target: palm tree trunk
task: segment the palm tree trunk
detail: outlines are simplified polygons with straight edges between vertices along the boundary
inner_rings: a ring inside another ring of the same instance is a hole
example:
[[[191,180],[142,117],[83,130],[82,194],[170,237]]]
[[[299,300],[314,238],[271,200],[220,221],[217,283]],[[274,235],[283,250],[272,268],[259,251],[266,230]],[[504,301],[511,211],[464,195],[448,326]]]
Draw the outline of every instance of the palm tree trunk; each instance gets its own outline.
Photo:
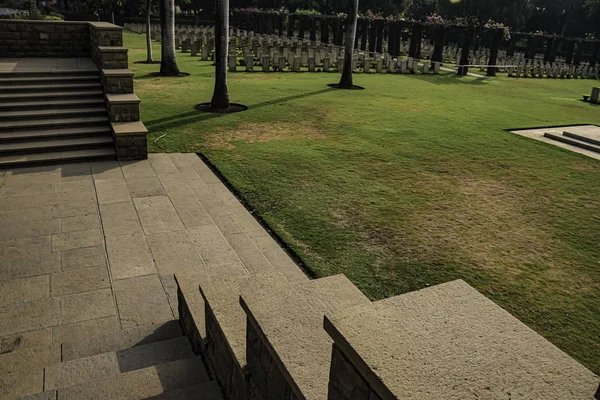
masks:
[[[345,41],[345,51],[343,71],[341,79],[339,83],[339,87],[349,88],[353,87],[352,66],[353,53],[357,27],[357,15],[359,0],[348,0],[348,12],[346,24]]]
[[[175,41],[175,11],[174,0],[161,0],[161,62],[160,75],[165,76],[179,76],[180,73],[176,62]]]
[[[154,63],[153,62],[152,46],[151,39],[151,0],[147,0],[146,3],[146,9],[147,7],[146,14],[146,40],[147,54],[147,58],[146,62],[150,64]]]
[[[215,43],[215,60],[216,70],[214,91],[211,103],[211,108],[228,109],[230,104],[227,83],[227,65],[229,34],[229,0],[216,0],[216,17],[215,30],[216,34]]]

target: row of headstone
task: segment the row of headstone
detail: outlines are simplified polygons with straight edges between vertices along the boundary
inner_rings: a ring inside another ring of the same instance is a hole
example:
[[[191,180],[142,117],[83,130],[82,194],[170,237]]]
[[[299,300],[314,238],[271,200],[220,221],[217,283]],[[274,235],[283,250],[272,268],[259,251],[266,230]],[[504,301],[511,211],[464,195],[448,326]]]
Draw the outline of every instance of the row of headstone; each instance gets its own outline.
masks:
[[[295,72],[306,71],[310,72],[339,70],[343,64],[344,54],[344,47],[294,37],[261,34],[230,27],[229,70],[233,72],[238,70],[255,71],[255,67],[263,71],[290,71]],[[441,62],[430,62],[434,47],[429,40],[421,40],[419,60],[407,57],[410,44],[410,39],[400,42],[400,56],[395,57],[386,51],[379,53],[357,50],[353,51],[353,64],[357,71],[381,73],[439,73],[442,64],[460,66],[462,51],[458,43],[450,43],[443,47]],[[495,65],[497,72],[507,74],[514,77],[532,77],[565,78],[573,77],[598,79],[598,66],[592,67],[587,63],[583,63],[578,66],[567,65],[564,59],[558,59],[552,63],[544,63],[542,57],[527,60],[524,53],[515,52],[512,56],[508,56],[506,51],[499,51]],[[175,25],[176,48],[193,56],[198,56],[205,61],[214,59],[215,33],[214,26]],[[490,49],[479,47],[470,49],[467,67],[476,68],[483,72],[489,67]],[[139,33],[146,33],[146,24],[126,23],[124,28]],[[159,24],[151,24],[151,38],[157,41],[161,40],[160,28]],[[386,42],[383,48],[387,49]]]

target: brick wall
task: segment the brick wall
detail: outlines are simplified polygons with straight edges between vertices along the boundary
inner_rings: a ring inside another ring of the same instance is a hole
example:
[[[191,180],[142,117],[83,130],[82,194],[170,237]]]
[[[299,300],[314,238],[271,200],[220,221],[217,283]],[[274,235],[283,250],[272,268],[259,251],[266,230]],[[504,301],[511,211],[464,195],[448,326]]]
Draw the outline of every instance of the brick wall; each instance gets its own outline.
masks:
[[[0,20],[0,57],[88,57],[90,53],[90,30],[87,22],[38,21],[4,20]]]

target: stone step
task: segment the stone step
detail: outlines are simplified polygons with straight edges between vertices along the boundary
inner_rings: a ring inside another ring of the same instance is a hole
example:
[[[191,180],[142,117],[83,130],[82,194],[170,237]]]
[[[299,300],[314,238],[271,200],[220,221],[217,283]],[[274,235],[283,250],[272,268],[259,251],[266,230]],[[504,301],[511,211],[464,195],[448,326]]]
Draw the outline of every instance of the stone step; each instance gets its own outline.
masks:
[[[35,346],[0,355],[0,399],[11,399],[29,395],[43,391],[43,379],[44,367],[60,362],[60,346],[56,345],[47,345],[43,346]]]
[[[107,115],[107,108],[103,105],[98,107],[72,108],[48,109],[30,110],[0,111],[0,121],[25,120],[29,121],[32,120],[52,118],[81,117],[102,116]]]
[[[21,397],[16,400],[56,400],[57,398],[57,393],[54,389],[53,391],[46,391],[39,393],[33,394],[25,397]]]
[[[99,82],[100,78],[99,74],[76,75],[48,76],[32,76],[10,77],[4,77],[0,76],[0,85],[22,85],[46,83],[60,82],[65,83],[94,82]]]
[[[49,91],[37,92],[27,93],[29,92],[19,93],[11,93],[5,94],[0,92],[0,103],[5,102],[30,101],[32,100],[37,101],[46,100],[69,99],[84,99],[93,96],[103,96],[103,91],[100,89],[69,91],[62,90],[60,89]]]
[[[54,118],[35,120],[9,121],[4,121],[0,122],[0,131],[13,131],[29,129],[58,128],[62,127],[66,128],[70,127],[81,126],[106,125],[109,121],[107,116],[95,116],[93,117]]]
[[[111,134],[111,128],[107,125],[98,125],[96,126],[87,126],[67,128],[54,128],[29,130],[7,131],[0,131],[0,143],[16,142],[21,141],[39,140],[56,138],[60,139],[65,138],[71,138],[92,136]]]
[[[51,365],[45,369],[45,375],[44,390],[50,390],[71,386],[124,373],[154,366],[165,363],[189,358],[195,356],[186,337],[181,336],[173,339],[151,343],[113,352],[104,353]]]
[[[130,329],[116,331],[105,335],[93,336],[78,341],[62,343],[62,355],[63,361],[67,361],[113,351],[118,351],[134,347],[171,339],[179,337],[183,334],[178,320],[172,320],[161,324],[138,327]]]
[[[251,375],[257,377],[254,381],[260,394],[265,398],[282,398],[285,392],[291,391],[293,397],[307,399],[327,399],[329,369],[331,358],[332,340],[322,328],[324,315],[371,303],[343,274],[330,277],[299,283],[256,288],[250,285],[242,288],[240,303],[248,318],[246,360],[247,368]]]
[[[158,395],[145,399],[148,400],[223,400],[223,396],[215,380],[191,386],[168,391]]]
[[[111,134],[74,138],[63,138],[39,139],[34,140],[5,143],[0,142],[0,155],[24,154],[63,151],[75,148],[79,150],[96,148],[101,147],[112,146],[114,142]]]
[[[567,131],[563,131],[563,136],[582,141],[593,145],[600,146],[600,137],[599,139],[597,134],[597,138],[586,136],[576,133]]]
[[[598,153],[600,153],[600,147],[585,141],[553,133],[549,132],[545,132],[544,136],[551,139],[580,148]]]
[[[28,71],[10,72],[6,72],[0,73],[0,77],[4,78],[33,77],[55,77],[66,76],[85,75],[98,74],[99,70],[96,68],[91,68],[87,69],[84,68],[80,69],[63,69],[44,71]]]
[[[78,149],[56,152],[41,153],[18,155],[10,155],[0,156],[0,169],[29,166],[46,165],[51,164],[73,162],[84,162],[102,160],[114,160],[116,157],[114,146],[106,147],[95,149],[78,150]]]
[[[71,91],[78,91],[100,89],[102,84],[99,82],[91,82],[89,83],[67,83],[63,84],[57,83],[39,84],[25,85],[21,84],[17,85],[0,84],[0,93],[6,94],[10,93],[23,92],[36,93],[44,91],[55,91],[59,90],[64,91],[66,90]]]
[[[68,99],[55,100],[57,99],[39,100],[18,101],[10,102],[0,102],[0,111],[21,110],[38,110],[53,109],[66,107],[75,108],[73,107],[81,108],[93,106],[104,106],[105,102],[104,98],[100,95],[99,95],[75,99]]]
[[[92,381],[59,389],[58,398],[62,400],[90,400],[105,399],[116,400],[145,399],[153,396],[166,395],[166,392],[196,385],[209,381],[207,373],[201,358],[200,356],[166,363],[138,370],[122,373],[116,376]]]

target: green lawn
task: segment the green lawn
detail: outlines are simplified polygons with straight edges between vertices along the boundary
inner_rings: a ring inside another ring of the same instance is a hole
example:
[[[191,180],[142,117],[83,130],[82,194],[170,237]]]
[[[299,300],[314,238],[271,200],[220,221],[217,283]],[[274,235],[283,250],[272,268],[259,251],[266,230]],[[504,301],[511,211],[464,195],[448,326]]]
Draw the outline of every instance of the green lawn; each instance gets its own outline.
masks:
[[[578,101],[597,82],[586,80],[507,79],[457,78],[453,73],[437,76],[356,74],[355,83],[364,86],[366,91],[336,91],[325,86],[340,80],[337,73],[233,73],[229,77],[230,100],[250,106],[247,112],[229,115],[200,114],[193,109],[194,104],[211,100],[214,70],[211,64],[178,52],[180,69],[191,74],[188,78],[159,78],[148,76],[160,66],[130,64],[136,74],[135,90],[142,100],[142,119],[150,131],[150,150],[156,152],[201,152],[212,162],[266,222],[280,235],[316,277],[343,273],[374,300],[461,278],[597,373],[600,373],[600,161],[505,132],[509,128],[600,122],[600,108]],[[145,59],[144,36],[126,33],[124,44],[130,48],[130,62]],[[160,48],[155,43],[155,55],[160,56]]]

